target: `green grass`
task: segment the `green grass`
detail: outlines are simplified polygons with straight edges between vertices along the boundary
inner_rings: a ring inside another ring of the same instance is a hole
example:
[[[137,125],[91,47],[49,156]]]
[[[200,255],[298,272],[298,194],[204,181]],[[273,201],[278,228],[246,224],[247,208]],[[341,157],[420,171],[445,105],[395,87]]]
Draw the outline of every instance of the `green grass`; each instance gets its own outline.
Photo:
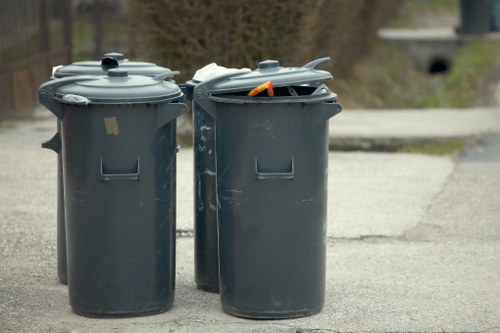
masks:
[[[427,143],[413,144],[405,146],[397,150],[397,152],[404,153],[413,153],[433,155],[455,155],[466,148],[474,142],[470,139],[454,139],[444,140],[445,139]]]
[[[434,108],[445,107],[464,108],[480,105],[480,98],[484,92],[484,88],[493,75],[489,73],[500,68],[500,41],[484,41],[465,45],[453,61],[448,72],[444,74],[432,75],[418,71],[408,55],[389,43],[379,42],[366,58],[360,61],[348,72],[336,78],[331,88],[339,94],[339,100],[347,107],[388,109],[393,108]],[[459,0],[405,0],[401,11],[393,26],[407,27],[414,23],[411,18],[428,15],[432,18],[436,12],[445,13],[449,15],[459,15]]]
[[[91,60],[95,60],[95,56],[90,54],[78,54],[77,51],[78,47],[90,45],[89,49],[92,50],[92,45],[94,45],[94,23],[90,17],[84,16],[75,17],[73,24],[73,42],[74,48],[73,61]],[[128,45],[129,33],[128,26],[124,20],[115,20],[104,18],[103,21],[103,32],[102,41],[104,52],[115,51],[108,49],[110,44]]]
[[[459,0],[406,0],[406,5],[405,3],[406,8],[410,11],[416,12],[439,11],[447,11],[456,10],[459,5]]]
[[[485,41],[466,45],[454,60],[447,74],[431,75],[417,70],[407,54],[387,43],[379,43],[373,51],[372,55],[356,64],[349,72],[335,78],[332,84],[332,89],[338,93],[340,102],[349,108],[380,108],[384,109],[399,108],[438,108],[442,107],[465,108],[477,105],[486,82],[491,71],[500,69],[500,41]]]
[[[433,91],[427,93],[422,100],[420,107],[469,107],[473,105],[477,98],[478,88],[484,78],[492,68],[499,65],[500,56],[500,42],[486,41],[467,45],[455,59],[450,72],[446,77],[443,83]]]
[[[80,17],[76,17],[73,21],[72,31],[73,33],[72,39],[74,45],[84,45],[92,42],[94,37],[93,36],[93,27],[91,21]]]
[[[416,16],[421,15],[425,15],[429,13],[448,12],[452,12],[456,14],[454,15],[459,15],[459,0],[402,0],[405,2],[401,8],[397,19],[396,19],[391,23],[391,27],[396,28],[404,28],[413,27],[414,24],[413,19]]]

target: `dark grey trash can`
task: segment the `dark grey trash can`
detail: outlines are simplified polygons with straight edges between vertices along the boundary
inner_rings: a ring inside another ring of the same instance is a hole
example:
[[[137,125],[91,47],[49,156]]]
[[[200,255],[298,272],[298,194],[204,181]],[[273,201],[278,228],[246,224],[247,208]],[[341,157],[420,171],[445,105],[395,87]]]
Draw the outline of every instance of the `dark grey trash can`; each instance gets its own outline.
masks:
[[[186,110],[182,93],[177,85],[163,80],[168,74],[155,77],[131,76],[123,69],[110,69],[107,77],[75,76],[47,82],[40,87],[39,100],[61,120],[68,266],[68,276],[70,303],[74,312],[87,316],[124,316],[143,315],[161,312],[171,307],[174,298],[175,266],[176,134],[175,119]]]
[[[277,61],[261,61],[258,69],[249,73],[224,76],[196,85],[193,98],[216,120],[216,145],[220,287],[221,300],[224,311],[237,316],[256,318],[289,318],[313,314],[321,310],[324,302],[325,276],[328,139],[328,119],[342,110],[335,96],[322,82],[333,78],[329,72],[313,69],[318,64],[330,58],[322,58],[299,68],[282,68]],[[246,97],[247,92],[267,81],[272,81],[275,97],[262,96]]]
[[[165,73],[171,72],[172,76],[177,73],[167,68],[161,67],[149,62],[131,61],[126,60],[124,54],[113,52],[105,54],[103,58],[99,61],[82,61],[60,67],[54,72],[53,79],[79,75],[106,75],[107,70],[120,67],[128,70],[130,75],[139,75],[154,76]],[[62,163],[62,158],[60,142],[60,121],[57,120],[58,131],[53,138],[48,141],[43,143],[41,147],[53,150],[58,154],[58,168],[57,177],[58,181],[57,192],[57,273],[59,281],[64,284],[67,284],[67,269],[66,246],[64,203]]]
[[[491,30],[492,16],[492,0],[461,0],[460,3],[461,25],[458,30],[459,33],[468,34],[479,34],[486,33]]]
[[[216,180],[215,141],[215,120],[192,97],[194,87],[201,82],[191,80],[182,86],[187,99],[192,100],[194,167],[194,222],[195,244],[194,250],[195,264],[195,280],[197,287],[205,291],[218,292],[219,288],[219,268],[217,242],[217,213]]]

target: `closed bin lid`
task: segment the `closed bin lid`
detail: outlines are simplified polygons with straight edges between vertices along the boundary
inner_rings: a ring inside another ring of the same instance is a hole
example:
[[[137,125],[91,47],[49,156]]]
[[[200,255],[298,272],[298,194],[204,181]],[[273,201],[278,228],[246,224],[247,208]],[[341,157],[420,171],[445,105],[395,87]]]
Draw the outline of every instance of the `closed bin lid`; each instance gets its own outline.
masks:
[[[314,67],[323,62],[330,60],[327,56],[313,61],[301,67],[281,67],[277,60],[268,60],[260,62],[257,69],[253,71],[247,71],[240,74],[234,74],[212,79],[209,88],[209,93],[213,95],[249,91],[267,81],[271,81],[274,87],[280,87],[304,85],[308,84],[313,85],[318,85],[334,77],[327,71],[314,69]]]
[[[49,81],[48,84],[53,86],[53,96],[61,102],[71,104],[88,104],[92,103],[101,104],[146,103],[157,103],[182,98],[183,95],[180,88],[175,83],[163,80],[170,74],[166,73],[151,77],[139,75],[129,75],[128,70],[124,68],[109,69],[106,76],[77,76],[56,80]]]
[[[167,72],[172,72],[171,69],[159,66],[153,63],[148,62],[132,61],[126,60],[124,54],[113,52],[105,54],[103,58],[99,61],[84,61],[76,62],[72,64],[60,67],[54,72],[54,77],[59,78],[78,75],[105,75],[108,70],[112,68],[126,68],[130,75],[136,75],[155,76]]]

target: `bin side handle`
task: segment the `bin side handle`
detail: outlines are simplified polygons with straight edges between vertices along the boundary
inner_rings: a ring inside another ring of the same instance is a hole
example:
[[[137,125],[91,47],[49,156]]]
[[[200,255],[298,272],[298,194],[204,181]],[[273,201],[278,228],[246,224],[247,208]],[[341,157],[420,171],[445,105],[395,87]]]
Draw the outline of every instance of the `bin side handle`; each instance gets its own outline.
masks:
[[[259,167],[258,160],[259,159],[255,158],[255,169],[256,179],[259,180],[280,179],[294,179],[295,168],[294,165],[294,159],[292,156],[289,170],[285,171],[267,172],[265,172],[259,171]]]
[[[58,131],[51,139],[41,144],[41,147],[44,148],[52,150],[58,154],[61,152],[62,142],[61,144],[60,132]]]
[[[104,170],[106,170],[102,157],[100,160],[100,167],[101,181],[121,181],[126,180],[135,181],[139,181],[140,171],[140,160],[138,156],[134,170],[135,169],[132,173],[109,173]]]
[[[341,112],[342,108],[343,107],[339,104],[332,101],[330,102],[322,103],[318,103],[313,106],[312,115],[312,123],[313,127],[317,127],[323,124],[328,121],[327,120]]]

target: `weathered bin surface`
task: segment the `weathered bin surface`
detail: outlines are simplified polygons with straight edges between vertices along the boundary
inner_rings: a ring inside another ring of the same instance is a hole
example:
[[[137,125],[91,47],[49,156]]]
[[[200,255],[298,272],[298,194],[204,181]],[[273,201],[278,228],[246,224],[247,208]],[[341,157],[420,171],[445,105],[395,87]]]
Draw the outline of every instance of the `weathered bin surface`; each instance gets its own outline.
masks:
[[[79,75],[105,75],[109,69],[121,67],[128,70],[129,74],[140,75],[153,76],[165,73],[172,72],[170,69],[158,66],[150,62],[130,61],[126,60],[123,54],[114,52],[105,54],[103,58],[99,61],[83,61],[60,67],[54,72],[53,79]],[[62,157],[60,143],[60,123],[58,119],[57,123],[58,131],[52,139],[42,144],[42,148],[47,148],[53,150],[58,154],[57,189],[57,273],[59,281],[64,284],[67,284],[67,269],[66,246],[64,203],[62,161]]]
[[[168,74],[155,77],[131,76],[124,69],[110,69],[107,77],[75,76],[47,82],[40,87],[38,100],[57,116],[61,123],[68,265],[68,276],[70,303],[74,312],[87,316],[127,316],[151,314],[164,311],[171,307],[174,298],[175,266],[176,140],[175,119],[186,110],[181,91],[174,83],[163,81]]]
[[[195,281],[199,289],[214,292],[218,292],[219,288],[219,270],[217,240],[217,206],[216,189],[215,144],[215,121],[192,97],[194,87],[201,82],[191,80],[183,86],[184,91],[187,98],[192,101],[193,136],[194,164],[194,221],[195,245],[194,249],[195,265]]]
[[[328,119],[341,111],[341,106],[336,103],[336,96],[322,82],[333,78],[330,73],[313,68],[329,58],[322,58],[298,68],[282,68],[277,61],[261,61],[258,69],[249,73],[224,76],[196,85],[193,98],[216,120],[216,151],[220,277],[220,292],[223,310],[233,315],[255,318],[284,318],[304,316],[318,312],[323,307],[325,288],[326,215],[327,204]],[[274,96],[246,96],[252,89],[268,81],[272,82]]]

